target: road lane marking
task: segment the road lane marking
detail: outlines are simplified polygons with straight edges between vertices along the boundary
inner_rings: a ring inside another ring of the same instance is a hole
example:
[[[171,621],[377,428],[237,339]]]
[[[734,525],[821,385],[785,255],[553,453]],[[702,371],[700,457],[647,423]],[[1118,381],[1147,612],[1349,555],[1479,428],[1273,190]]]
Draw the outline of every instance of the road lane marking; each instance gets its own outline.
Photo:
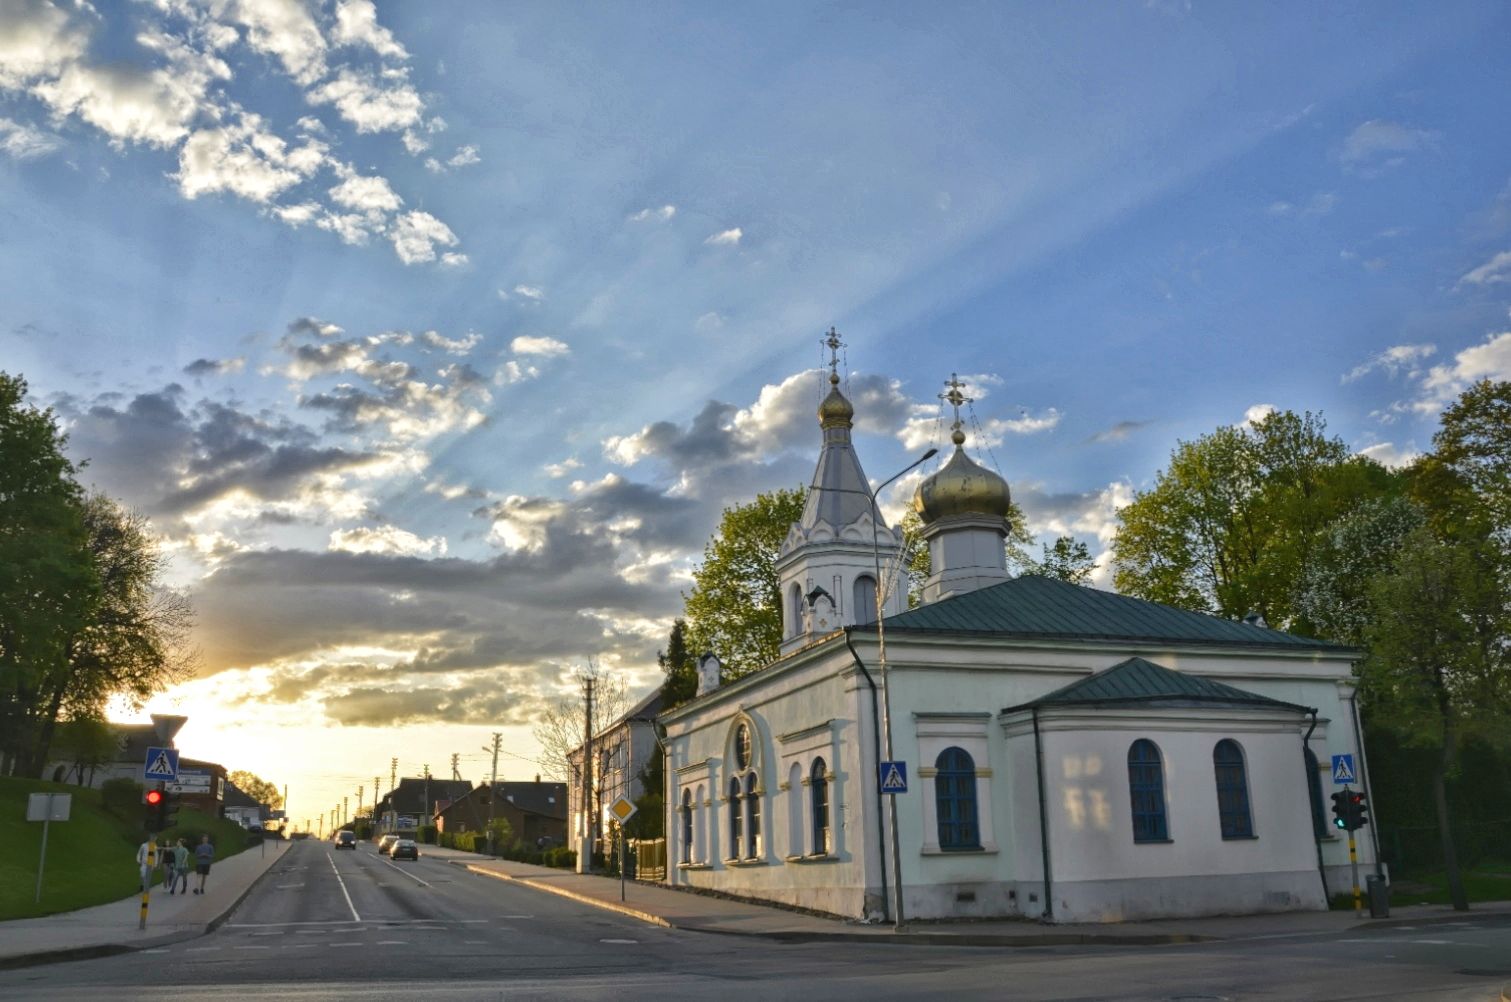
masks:
[[[222,949],[222,947],[216,946],[211,946],[207,947],[194,947],[188,948],[186,952],[216,952]]]
[[[167,948],[154,948],[141,951],[141,952],[149,954],[161,954],[170,952]]]
[[[486,941],[474,940],[466,940],[463,945],[486,945]]]
[[[307,885],[303,882],[298,883],[284,884],[275,885],[275,889],[293,889],[305,887]]]
[[[380,941],[375,945],[408,945],[407,941],[386,940],[384,941]]]
[[[348,947],[360,947],[364,944],[358,943],[333,943],[328,945],[333,948]]]
[[[251,933],[252,936],[256,937],[277,936],[281,936],[287,934],[283,931],[279,930],[277,931],[264,931]]]
[[[254,950],[267,950],[271,949],[270,947],[261,945],[252,945],[250,946],[236,946],[232,949],[241,950],[245,950],[249,951]]]
[[[623,938],[603,938],[598,941],[607,944],[618,944],[633,945],[638,944],[638,940]]]
[[[344,897],[353,916],[354,921],[360,922],[361,918],[354,906],[340,874],[334,863],[333,853],[328,853],[328,860],[332,869],[336,876]]]
[[[1410,942],[1423,945],[1449,945],[1453,941],[1448,940],[1432,939],[1417,939]]]
[[[421,878],[415,876],[396,864],[390,861],[384,860],[385,864],[407,877],[428,888],[432,885]]]

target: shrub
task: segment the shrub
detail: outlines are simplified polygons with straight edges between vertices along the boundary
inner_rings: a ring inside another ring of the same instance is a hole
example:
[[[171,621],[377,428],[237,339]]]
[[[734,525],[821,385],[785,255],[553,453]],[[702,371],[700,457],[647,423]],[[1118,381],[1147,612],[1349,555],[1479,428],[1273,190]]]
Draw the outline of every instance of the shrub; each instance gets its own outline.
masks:
[[[545,851],[543,859],[544,865],[558,868],[575,869],[577,855],[575,850],[565,846],[560,846]]]
[[[143,787],[130,778],[114,778],[104,782],[101,788],[102,803],[107,811],[129,825],[140,828],[144,820],[144,807],[142,803]]]
[[[423,826],[418,829],[416,841],[432,845],[437,844],[438,832],[434,826]]]

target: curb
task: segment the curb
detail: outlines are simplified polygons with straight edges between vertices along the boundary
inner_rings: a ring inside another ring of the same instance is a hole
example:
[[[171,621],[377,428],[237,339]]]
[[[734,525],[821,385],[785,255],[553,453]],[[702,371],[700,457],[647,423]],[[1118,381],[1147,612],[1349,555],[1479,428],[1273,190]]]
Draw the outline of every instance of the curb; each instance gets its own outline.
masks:
[[[90,959],[95,959],[152,949],[201,937],[218,929],[275,865],[277,861],[266,868],[223,910],[203,924],[203,928],[183,930],[129,943],[107,943],[40,951],[0,957],[0,970],[5,970]]]
[[[1142,946],[1183,944],[1216,941],[1217,937],[1177,933],[1110,936],[1092,933],[1073,933],[1020,936],[992,934],[870,933],[830,931],[778,931],[766,932],[730,929],[693,922],[673,922],[661,916],[618,903],[604,900],[529,879],[521,879],[497,870],[469,863],[464,860],[449,861],[471,872],[553,894],[665,928],[711,934],[758,938],[786,944],[800,944],[821,941],[877,944],[958,947],[1017,947],[1083,945]]]

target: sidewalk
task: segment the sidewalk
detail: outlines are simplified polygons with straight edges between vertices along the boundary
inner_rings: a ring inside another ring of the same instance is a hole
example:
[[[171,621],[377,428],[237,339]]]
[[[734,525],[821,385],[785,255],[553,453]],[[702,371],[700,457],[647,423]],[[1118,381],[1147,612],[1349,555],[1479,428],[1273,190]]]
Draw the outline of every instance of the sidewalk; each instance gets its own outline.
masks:
[[[960,946],[1143,945],[1246,940],[1346,933],[1350,931],[1471,921],[1490,916],[1511,916],[1511,902],[1476,903],[1468,913],[1454,912],[1448,905],[1394,907],[1388,920],[1356,919],[1353,912],[1293,912],[1259,915],[1160,920],[1121,923],[1049,925],[1027,920],[947,923],[912,922],[899,931],[888,925],[868,925],[629,881],[620,902],[620,880],[491,858],[427,845],[422,853],[492,878],[507,880],[669,928],[719,934],[756,936],[783,942],[845,941],[895,944]]]
[[[199,936],[216,928],[290,845],[287,841],[271,840],[213,864],[204,895],[169,895],[159,884],[151,893],[147,928],[139,931],[140,894],[103,905],[36,919],[22,919],[0,922],[0,969],[103,956],[144,949]],[[191,887],[197,886],[198,877],[191,875]]]

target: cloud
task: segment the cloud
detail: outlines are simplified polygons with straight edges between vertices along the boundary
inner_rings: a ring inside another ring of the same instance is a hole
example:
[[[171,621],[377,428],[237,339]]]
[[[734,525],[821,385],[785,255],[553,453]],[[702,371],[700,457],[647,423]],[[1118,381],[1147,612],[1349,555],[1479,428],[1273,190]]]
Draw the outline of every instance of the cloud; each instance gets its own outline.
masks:
[[[330,189],[329,193],[332,200],[337,204],[356,211],[382,213],[395,211],[404,203],[385,178],[378,176],[362,176],[351,172],[341,183]]]
[[[332,104],[343,118],[354,126],[359,133],[371,133],[406,130],[419,123],[424,109],[424,104],[417,91],[405,80],[380,79],[370,72],[343,66],[333,78],[309,91],[306,98],[313,104]]]
[[[288,335],[297,337],[302,336],[331,337],[344,333],[344,329],[338,325],[312,316],[305,316],[296,319],[288,324],[286,330]]]
[[[1355,381],[1376,370],[1386,371],[1392,379],[1404,372],[1413,377],[1419,373],[1420,363],[1436,353],[1436,345],[1429,343],[1392,346],[1376,354],[1341,377],[1341,383],[1345,384]]]
[[[570,457],[559,463],[548,464],[542,468],[551,478],[560,478],[564,477],[574,470],[581,468],[583,464],[574,457]]]
[[[215,360],[201,357],[183,368],[182,372],[192,377],[201,377],[215,375],[224,375],[238,373],[244,370],[246,359],[241,357]]]
[[[1291,216],[1310,217],[1325,215],[1333,211],[1337,203],[1337,196],[1330,192],[1319,192],[1312,195],[1306,202],[1299,206],[1289,201],[1275,201],[1267,209],[1268,213],[1275,216],[1287,217]]]
[[[544,298],[544,292],[540,287],[521,284],[514,287],[514,293],[529,300],[538,301]]]
[[[1141,421],[1125,420],[1117,423],[1109,428],[1094,434],[1087,439],[1088,443],[1097,444],[1124,441],[1133,433],[1151,425],[1152,421]]]
[[[738,245],[742,239],[743,233],[742,228],[737,227],[718,232],[705,239],[705,244],[719,246],[717,245],[731,246]]]
[[[336,22],[331,32],[331,40],[335,45],[364,46],[381,56],[399,61],[408,60],[408,53],[390,31],[377,23],[376,10],[371,0],[343,0],[336,6]]]
[[[18,161],[37,159],[53,153],[62,148],[62,139],[55,134],[42,131],[4,117],[0,117],[0,152]]]
[[[458,243],[458,239],[448,226],[427,212],[415,210],[397,217],[391,236],[396,253],[405,264],[423,263],[436,260],[436,246],[452,247]]]
[[[245,29],[247,42],[254,50],[276,57],[293,80],[304,86],[312,84],[325,74],[326,43],[317,24],[307,7],[299,0],[230,0],[219,5],[227,20]]]
[[[647,207],[629,215],[627,219],[632,222],[657,221],[667,221],[674,217],[677,210],[675,205],[667,204],[657,208]]]
[[[1391,469],[1400,469],[1411,465],[1423,454],[1413,446],[1398,447],[1391,442],[1373,444],[1360,450],[1359,454],[1367,457]]]
[[[498,371],[495,376],[495,382],[500,385],[517,383],[537,378],[540,374],[539,368],[535,366],[521,363],[516,360],[509,360]]]
[[[444,536],[422,538],[411,532],[391,525],[374,527],[361,527],[334,530],[330,535],[328,546],[329,550],[356,553],[371,553],[410,556],[446,555],[447,542]]]
[[[1251,424],[1260,424],[1268,417],[1276,412],[1277,408],[1272,404],[1266,403],[1254,404],[1245,410],[1242,420],[1237,427],[1241,428]]]
[[[1490,285],[1511,282],[1511,249],[1497,253],[1489,260],[1468,272],[1459,279],[1457,286],[1472,285]]]
[[[521,355],[552,357],[565,355],[570,353],[570,346],[566,343],[553,337],[543,336],[522,335],[514,338],[510,343],[511,350],[515,353]]]
[[[421,343],[428,347],[443,351],[450,355],[464,356],[470,353],[482,340],[482,335],[471,331],[463,337],[458,339],[448,339],[432,330],[423,332],[420,336]]]
[[[184,197],[193,199],[205,194],[225,192],[257,203],[265,203],[310,177],[325,163],[327,147],[317,140],[309,140],[303,145],[291,149],[282,139],[264,129],[262,120],[257,115],[245,114],[237,123],[215,128],[194,130],[180,148],[179,171],[174,176]]]
[[[469,145],[459,148],[453,156],[443,162],[434,157],[425,159],[425,167],[433,173],[443,173],[458,168],[477,164],[481,162],[477,147]]]
[[[1375,171],[1401,163],[1405,154],[1435,145],[1440,136],[1437,132],[1407,126],[1390,120],[1375,119],[1360,124],[1345,138],[1338,158],[1346,167],[1363,171]]]
[[[1421,382],[1422,396],[1410,405],[1412,410],[1424,414],[1434,414],[1463,393],[1470,385],[1480,380],[1504,381],[1511,380],[1511,330],[1488,336],[1483,343],[1466,348],[1457,353],[1451,363],[1434,366],[1423,375]]]

